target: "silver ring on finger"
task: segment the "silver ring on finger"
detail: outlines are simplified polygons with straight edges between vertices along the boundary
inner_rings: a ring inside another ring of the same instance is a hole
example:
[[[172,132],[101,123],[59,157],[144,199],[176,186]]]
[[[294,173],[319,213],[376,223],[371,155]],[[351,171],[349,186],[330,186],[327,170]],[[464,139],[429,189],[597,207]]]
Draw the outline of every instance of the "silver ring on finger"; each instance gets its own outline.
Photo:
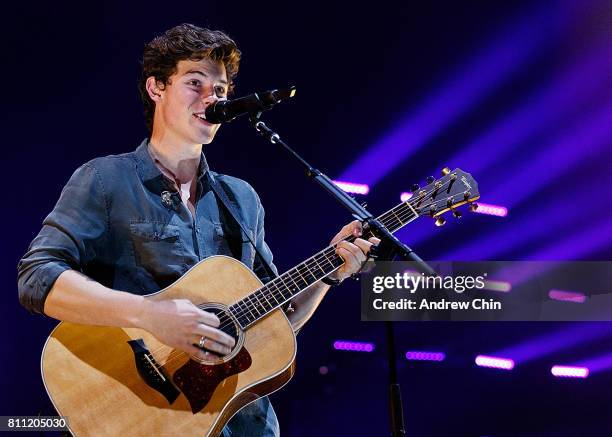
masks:
[[[199,341],[198,345],[200,348],[204,348],[204,343],[206,339],[206,337],[204,336],[202,336]]]

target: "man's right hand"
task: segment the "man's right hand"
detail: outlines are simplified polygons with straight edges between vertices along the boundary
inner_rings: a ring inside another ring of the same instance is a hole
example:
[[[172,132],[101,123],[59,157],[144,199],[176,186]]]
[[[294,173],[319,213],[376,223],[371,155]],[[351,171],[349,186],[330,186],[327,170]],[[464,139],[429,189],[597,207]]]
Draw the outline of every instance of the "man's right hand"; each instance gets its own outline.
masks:
[[[204,344],[205,348],[221,356],[229,354],[235,343],[234,339],[224,332],[218,329],[220,322],[216,315],[202,310],[187,299],[153,301],[145,298],[140,326],[154,335],[158,340],[167,345],[202,359],[207,359],[205,352],[195,345],[199,343],[201,338],[205,337]]]

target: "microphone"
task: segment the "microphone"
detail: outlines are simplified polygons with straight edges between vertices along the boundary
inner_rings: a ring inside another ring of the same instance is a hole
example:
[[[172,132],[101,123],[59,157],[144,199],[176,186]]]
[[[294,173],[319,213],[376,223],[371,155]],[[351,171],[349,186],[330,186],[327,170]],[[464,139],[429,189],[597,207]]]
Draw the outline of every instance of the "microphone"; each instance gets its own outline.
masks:
[[[209,123],[218,124],[230,121],[241,115],[247,114],[251,114],[271,109],[275,105],[286,99],[294,96],[296,92],[295,85],[287,89],[266,91],[259,93],[255,93],[247,96],[231,100],[216,101],[205,109],[205,118]]]

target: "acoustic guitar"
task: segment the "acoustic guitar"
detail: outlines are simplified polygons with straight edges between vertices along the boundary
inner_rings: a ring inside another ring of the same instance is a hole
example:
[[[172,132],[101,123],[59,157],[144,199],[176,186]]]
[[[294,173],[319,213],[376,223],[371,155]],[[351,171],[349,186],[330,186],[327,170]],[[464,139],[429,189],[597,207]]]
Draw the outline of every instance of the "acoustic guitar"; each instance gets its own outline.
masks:
[[[163,344],[143,329],[91,326],[60,322],[47,339],[42,353],[41,368],[45,388],[58,413],[68,417],[69,430],[76,436],[216,436],[235,413],[247,404],[284,386],[294,374],[297,346],[295,334],[281,307],[302,291],[344,264],[331,245],[264,285],[249,268],[235,259],[224,256],[213,256],[201,261],[169,287],[145,297],[152,300],[188,299],[203,310],[214,312],[220,319],[220,328],[236,340],[235,348],[226,357],[208,353],[210,359],[202,361]],[[445,169],[442,177],[415,191],[410,199],[377,217],[392,233],[421,216],[431,216],[440,222],[442,214],[479,198],[477,184],[470,175],[458,169],[452,171]]]

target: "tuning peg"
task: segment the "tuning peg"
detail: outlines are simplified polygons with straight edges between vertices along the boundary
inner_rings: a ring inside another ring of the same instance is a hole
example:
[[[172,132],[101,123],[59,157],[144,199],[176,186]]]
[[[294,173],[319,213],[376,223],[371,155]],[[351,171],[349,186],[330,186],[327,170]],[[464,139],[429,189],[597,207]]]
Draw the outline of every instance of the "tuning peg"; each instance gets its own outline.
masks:
[[[436,179],[432,176],[428,176],[426,179],[427,184],[430,184],[434,182],[435,180]]]
[[[412,185],[411,190],[413,193],[419,190],[420,187],[418,183],[417,185],[416,183]]]
[[[451,171],[450,168],[446,167],[444,168],[443,168],[441,172],[443,176],[444,176],[448,175]]]
[[[470,195],[471,195],[469,191],[465,191],[464,194],[464,200],[468,201],[467,200],[469,199]]]
[[[458,219],[460,219],[462,216],[461,212],[457,210],[453,210],[453,216]]]
[[[441,216],[437,218],[435,222],[435,225],[439,227],[444,225],[446,222],[445,218]]]
[[[431,205],[429,208],[429,213],[432,218],[436,212],[437,209],[436,208],[434,205]]]
[[[471,203],[469,207],[469,209],[471,212],[475,212],[478,208],[478,204],[476,203]]]

